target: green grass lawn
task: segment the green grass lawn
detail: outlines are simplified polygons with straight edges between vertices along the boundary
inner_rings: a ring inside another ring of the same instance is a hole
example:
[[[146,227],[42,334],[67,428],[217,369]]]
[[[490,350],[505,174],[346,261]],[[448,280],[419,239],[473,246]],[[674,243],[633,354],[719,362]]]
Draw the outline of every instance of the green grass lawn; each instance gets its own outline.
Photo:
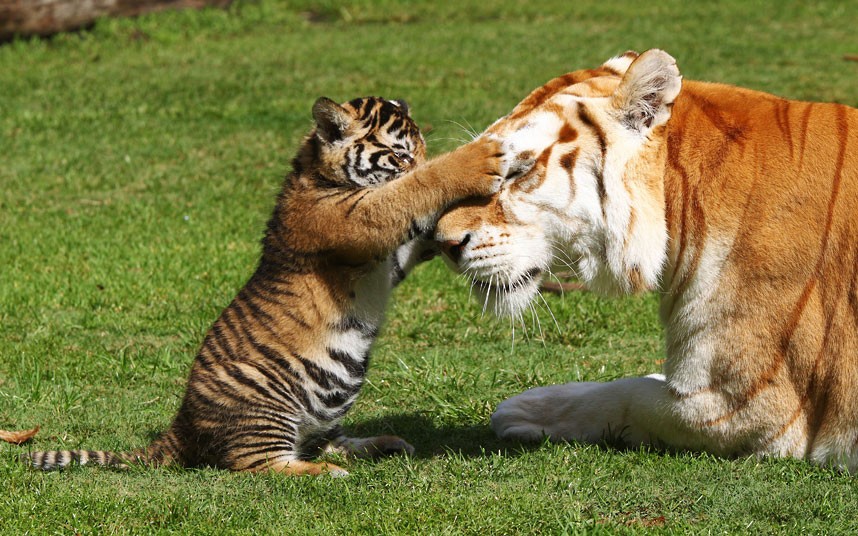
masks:
[[[481,315],[481,303],[469,298],[468,285],[436,260],[422,267],[396,291],[387,326],[375,348],[368,383],[345,425],[356,434],[397,433],[416,445],[415,457],[345,463],[352,475],[346,479],[234,474],[215,470],[135,470],[123,472],[84,468],[45,474],[28,470],[15,461],[25,448],[101,448],[123,450],[144,445],[168,424],[177,408],[191,361],[206,329],[251,274],[257,258],[262,230],[298,142],[311,125],[310,106],[320,94],[342,101],[371,93],[408,100],[434,154],[451,149],[515,105],[529,90],[566,71],[593,66],[623,50],[662,47],[675,56],[685,77],[739,84],[795,98],[858,103],[858,64],[842,58],[858,52],[856,0],[821,1],[623,2],[554,0],[549,2],[237,1],[229,11],[162,13],[135,20],[101,21],[90,32],[0,45],[0,429],[43,428],[30,447],[0,446],[0,532],[7,534],[211,533],[280,534],[536,534],[640,532],[688,533],[848,533],[858,531],[858,491],[852,477],[795,461],[723,460],[704,455],[612,450],[582,445],[522,445],[496,440],[487,424],[496,403],[531,386],[575,380],[606,380],[658,371],[662,345],[654,295],[611,301],[580,293],[549,297],[513,339],[509,322]]]

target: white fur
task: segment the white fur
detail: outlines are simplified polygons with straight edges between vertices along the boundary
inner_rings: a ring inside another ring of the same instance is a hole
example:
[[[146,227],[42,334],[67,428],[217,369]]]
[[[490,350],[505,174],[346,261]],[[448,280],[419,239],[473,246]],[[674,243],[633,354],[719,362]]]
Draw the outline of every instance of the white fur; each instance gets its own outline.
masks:
[[[391,290],[390,281],[391,261],[389,257],[386,261],[375,266],[372,272],[362,277],[358,282],[355,289],[356,298],[354,305],[354,310],[359,319],[376,326],[381,324],[384,318],[384,313]]]
[[[501,439],[537,440],[546,437],[556,440],[575,440],[592,443],[619,440],[628,444],[660,446],[669,445],[675,448],[699,448],[705,444],[705,439],[682,427],[672,414],[671,398],[663,375],[653,375],[641,378],[628,378],[605,383],[595,382],[578,382],[531,389],[501,403],[491,418],[491,426]]]
[[[629,52],[614,57],[602,64],[606,67],[615,71],[620,74],[624,74],[632,63],[638,56],[638,54],[633,52]]]

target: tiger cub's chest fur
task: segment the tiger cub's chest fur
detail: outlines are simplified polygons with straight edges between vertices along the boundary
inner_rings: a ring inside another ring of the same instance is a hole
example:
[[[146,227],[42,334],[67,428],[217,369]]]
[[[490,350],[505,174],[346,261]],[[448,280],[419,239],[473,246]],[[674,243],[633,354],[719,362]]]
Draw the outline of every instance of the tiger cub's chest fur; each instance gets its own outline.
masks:
[[[371,347],[377,337],[384,319],[387,303],[394,287],[400,283],[411,269],[433,252],[434,246],[428,239],[416,238],[401,246],[383,261],[371,264],[366,273],[357,279],[349,296],[350,302],[334,322],[329,323],[327,333],[319,339],[326,341],[324,350],[315,357],[318,364],[327,363],[327,378],[337,377],[337,382],[322,381],[319,390],[330,400],[340,391],[342,404],[331,408],[333,415],[343,414],[352,405],[362,384],[369,364]],[[311,420],[317,420],[311,415]]]

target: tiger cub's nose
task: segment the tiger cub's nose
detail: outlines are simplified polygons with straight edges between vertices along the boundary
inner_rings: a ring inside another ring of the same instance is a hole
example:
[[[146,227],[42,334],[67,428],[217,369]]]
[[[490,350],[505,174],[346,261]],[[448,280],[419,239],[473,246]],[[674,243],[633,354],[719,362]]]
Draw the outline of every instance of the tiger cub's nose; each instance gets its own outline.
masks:
[[[466,234],[461,240],[447,240],[439,242],[439,246],[444,254],[452,260],[458,263],[461,257],[462,251],[465,246],[470,240],[470,234]]]

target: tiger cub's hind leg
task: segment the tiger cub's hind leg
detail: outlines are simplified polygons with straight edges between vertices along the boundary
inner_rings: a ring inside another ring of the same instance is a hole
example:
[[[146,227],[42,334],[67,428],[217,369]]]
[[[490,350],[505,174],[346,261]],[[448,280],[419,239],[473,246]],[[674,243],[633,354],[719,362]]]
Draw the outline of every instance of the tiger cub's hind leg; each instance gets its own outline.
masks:
[[[336,478],[348,476],[348,471],[334,464],[326,462],[315,462],[295,459],[293,460],[286,460],[274,461],[255,467],[243,470],[250,472],[261,473],[269,471],[279,473],[290,476],[317,476],[326,474]]]

